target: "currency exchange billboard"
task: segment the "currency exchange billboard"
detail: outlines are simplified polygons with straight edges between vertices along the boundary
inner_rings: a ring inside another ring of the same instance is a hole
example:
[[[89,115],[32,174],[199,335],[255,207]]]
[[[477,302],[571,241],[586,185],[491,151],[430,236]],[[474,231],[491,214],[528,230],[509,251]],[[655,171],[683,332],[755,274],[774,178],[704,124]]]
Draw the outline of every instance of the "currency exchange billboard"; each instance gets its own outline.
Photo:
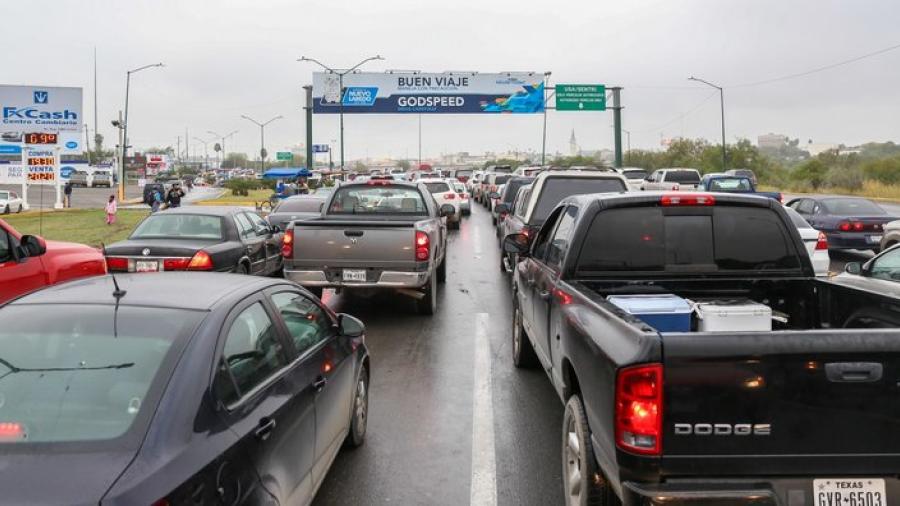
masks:
[[[506,73],[492,74],[470,73],[370,73],[364,72],[345,74],[342,79],[337,73],[319,72],[313,74],[313,111],[317,114],[340,113],[411,114],[544,113],[544,88],[543,75],[538,73]]]

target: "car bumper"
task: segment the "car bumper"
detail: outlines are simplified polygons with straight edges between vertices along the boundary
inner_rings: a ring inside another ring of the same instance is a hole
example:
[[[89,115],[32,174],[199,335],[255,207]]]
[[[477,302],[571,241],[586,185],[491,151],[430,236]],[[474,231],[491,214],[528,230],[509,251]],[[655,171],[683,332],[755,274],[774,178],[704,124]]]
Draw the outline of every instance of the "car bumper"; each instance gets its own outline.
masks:
[[[428,271],[419,272],[393,271],[386,270],[379,273],[377,279],[364,281],[344,281],[333,276],[329,276],[322,270],[296,270],[284,268],[284,277],[303,286],[314,287],[330,287],[334,288],[343,287],[374,288],[419,288],[424,286],[428,280]]]
[[[879,248],[883,235],[880,233],[873,232],[869,233],[865,232],[826,232],[829,249],[833,250],[852,249],[860,249],[864,250],[868,249]]]

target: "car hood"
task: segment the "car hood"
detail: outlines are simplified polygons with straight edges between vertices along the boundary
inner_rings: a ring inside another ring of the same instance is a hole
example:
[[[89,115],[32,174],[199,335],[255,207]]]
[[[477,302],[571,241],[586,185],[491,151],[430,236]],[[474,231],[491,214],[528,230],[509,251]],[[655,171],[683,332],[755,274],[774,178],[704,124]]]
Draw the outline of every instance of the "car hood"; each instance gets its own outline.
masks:
[[[273,225],[278,225],[295,220],[307,220],[313,218],[318,218],[322,214],[319,212],[277,212],[268,214],[269,222]]]
[[[93,252],[97,253],[99,259],[101,256],[98,249],[83,244],[60,241],[45,240],[47,251],[54,253],[78,253]]]
[[[38,504],[46,506],[68,506],[97,505],[111,486],[126,468],[134,457],[134,452],[91,452],[65,453],[51,452],[36,454],[20,454],[13,452],[0,452],[0,488],[3,492],[3,504]]]
[[[218,239],[176,239],[166,238],[164,239],[142,239],[128,240],[115,243],[106,247],[106,255],[145,256],[159,257],[164,256],[191,256],[199,250],[224,242]],[[145,249],[149,250],[148,255],[142,255]]]

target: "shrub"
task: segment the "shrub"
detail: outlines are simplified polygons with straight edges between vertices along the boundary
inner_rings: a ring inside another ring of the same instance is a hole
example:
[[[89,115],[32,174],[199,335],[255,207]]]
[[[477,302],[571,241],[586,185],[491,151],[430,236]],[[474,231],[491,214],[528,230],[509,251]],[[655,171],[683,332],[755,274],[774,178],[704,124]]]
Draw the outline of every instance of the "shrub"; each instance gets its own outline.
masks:
[[[857,167],[831,167],[826,174],[825,179],[827,186],[834,188],[839,188],[854,191],[858,191],[863,188],[864,178],[862,171]]]

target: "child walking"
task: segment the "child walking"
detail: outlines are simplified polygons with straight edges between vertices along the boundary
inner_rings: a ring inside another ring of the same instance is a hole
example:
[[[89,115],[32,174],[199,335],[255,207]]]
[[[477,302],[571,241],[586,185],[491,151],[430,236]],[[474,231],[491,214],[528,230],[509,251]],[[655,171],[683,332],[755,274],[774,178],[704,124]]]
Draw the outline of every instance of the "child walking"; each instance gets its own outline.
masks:
[[[105,207],[106,217],[106,221],[107,225],[111,225],[115,222],[117,210],[117,206],[114,195],[110,195],[109,200]]]

